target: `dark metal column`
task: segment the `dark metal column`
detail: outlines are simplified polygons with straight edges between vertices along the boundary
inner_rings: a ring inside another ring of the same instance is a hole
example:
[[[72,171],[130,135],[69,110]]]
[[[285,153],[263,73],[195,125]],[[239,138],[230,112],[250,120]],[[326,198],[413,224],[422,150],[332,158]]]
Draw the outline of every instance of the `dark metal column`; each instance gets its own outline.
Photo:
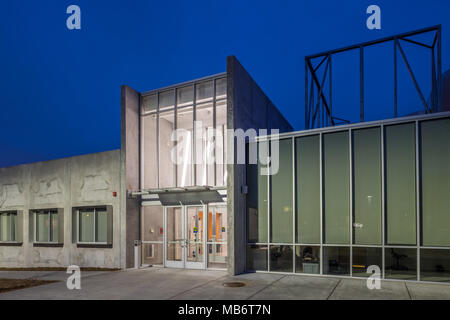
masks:
[[[364,122],[364,50],[362,45],[360,48],[360,122]]]

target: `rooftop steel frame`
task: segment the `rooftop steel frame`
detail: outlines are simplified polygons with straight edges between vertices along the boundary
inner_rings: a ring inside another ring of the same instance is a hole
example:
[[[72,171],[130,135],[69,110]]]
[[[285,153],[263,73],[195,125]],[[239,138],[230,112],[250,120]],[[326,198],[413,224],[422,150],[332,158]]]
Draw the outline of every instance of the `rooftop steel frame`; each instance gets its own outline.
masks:
[[[397,50],[401,55],[423,105],[425,113],[429,113],[441,111],[442,83],[441,42],[441,25],[434,26],[378,39],[320,53],[311,55],[305,57],[305,129],[319,128],[342,123],[350,123],[350,121],[337,117],[333,115],[332,100],[332,55],[351,50],[359,50],[360,70],[360,77],[359,81],[360,87],[360,122],[364,122],[364,48],[386,42],[393,41],[394,71],[394,117],[398,117],[398,101]],[[431,50],[431,99],[429,106],[422,92],[404,51],[401,45],[401,41],[407,42],[427,48]],[[433,43],[431,45],[410,39],[410,37],[426,33],[434,33]],[[328,100],[324,92],[324,88],[327,78],[329,86]],[[321,80],[319,79],[318,72],[322,65],[324,65],[323,75]],[[313,66],[313,59],[321,58],[320,62],[315,66]],[[311,84],[309,85],[309,78],[311,78]]]

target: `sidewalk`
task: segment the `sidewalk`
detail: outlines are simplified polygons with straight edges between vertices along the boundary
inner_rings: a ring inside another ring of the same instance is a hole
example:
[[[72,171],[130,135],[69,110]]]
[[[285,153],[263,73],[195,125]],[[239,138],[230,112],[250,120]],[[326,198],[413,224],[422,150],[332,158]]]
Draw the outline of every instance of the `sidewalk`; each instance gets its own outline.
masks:
[[[376,299],[399,300],[422,299],[450,299],[450,284],[430,284],[406,282],[382,281],[380,290],[371,290],[367,289],[365,280],[306,276],[252,273],[236,276],[228,276],[226,272],[220,271],[188,270],[155,268],[109,272],[82,272],[81,290],[67,290],[66,281],[69,275],[64,272],[0,271],[0,278],[22,279],[60,280],[60,282],[19,290],[1,293],[0,299],[114,299],[226,299],[235,300],[298,299],[331,299],[335,300],[350,299]],[[223,287],[224,282],[242,282],[246,285],[242,287]]]

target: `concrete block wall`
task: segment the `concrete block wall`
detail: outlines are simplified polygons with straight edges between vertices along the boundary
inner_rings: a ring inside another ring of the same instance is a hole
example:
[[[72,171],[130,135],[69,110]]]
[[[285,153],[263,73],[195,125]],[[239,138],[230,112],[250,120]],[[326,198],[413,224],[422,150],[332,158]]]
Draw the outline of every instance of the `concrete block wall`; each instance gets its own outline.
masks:
[[[125,211],[121,207],[121,195],[120,156],[120,150],[111,151],[5,168],[0,168],[0,211],[22,211],[22,245],[18,246],[0,245],[0,267],[65,267],[72,264],[85,267],[123,268],[125,264],[124,254],[125,250],[122,244],[123,233],[121,227],[126,218]],[[105,206],[111,205],[113,209],[113,243],[112,248],[78,248],[76,243],[72,243],[72,207]],[[59,209],[63,209],[64,217],[64,236],[63,247],[35,247],[30,236],[29,224],[30,220],[29,211],[40,209]],[[117,192],[117,196],[113,197],[113,192]]]

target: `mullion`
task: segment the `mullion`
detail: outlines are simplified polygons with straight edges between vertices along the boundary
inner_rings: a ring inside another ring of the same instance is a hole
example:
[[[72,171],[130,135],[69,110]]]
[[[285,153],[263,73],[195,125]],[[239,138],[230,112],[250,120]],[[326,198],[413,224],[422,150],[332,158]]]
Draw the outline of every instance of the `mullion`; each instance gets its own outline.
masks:
[[[97,235],[98,237],[97,227],[98,223],[97,222],[98,215],[97,214],[97,209],[94,209],[94,226],[93,231],[94,235],[93,240],[94,243],[97,242]]]
[[[52,242],[52,226],[51,211],[49,211],[47,212],[48,218],[48,222],[49,220],[48,227],[48,242]]]

